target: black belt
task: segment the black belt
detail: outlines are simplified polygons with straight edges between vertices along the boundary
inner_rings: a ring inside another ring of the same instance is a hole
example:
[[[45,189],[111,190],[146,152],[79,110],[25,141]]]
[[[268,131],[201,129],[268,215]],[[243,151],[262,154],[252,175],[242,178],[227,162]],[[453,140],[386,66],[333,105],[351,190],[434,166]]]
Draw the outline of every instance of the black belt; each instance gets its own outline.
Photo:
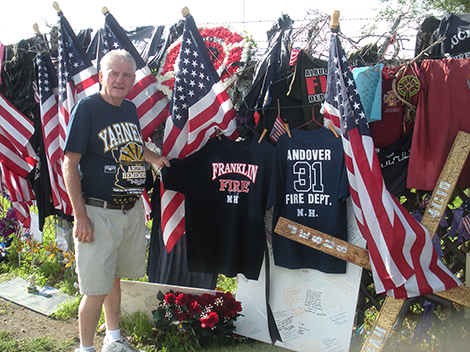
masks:
[[[85,197],[84,200],[85,204],[102,208],[107,209],[129,210],[133,208],[136,202],[131,202],[120,204],[116,204],[94,198],[89,198]]]

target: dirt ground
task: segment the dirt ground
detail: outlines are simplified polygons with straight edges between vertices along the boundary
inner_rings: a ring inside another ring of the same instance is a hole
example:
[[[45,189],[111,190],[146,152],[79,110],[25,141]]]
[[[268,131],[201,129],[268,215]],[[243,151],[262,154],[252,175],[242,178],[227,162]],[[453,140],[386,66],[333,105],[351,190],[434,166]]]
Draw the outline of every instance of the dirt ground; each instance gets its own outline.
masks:
[[[0,299],[0,330],[4,330],[10,333],[13,338],[18,339],[29,339],[41,337],[46,337],[51,338],[59,342],[66,342],[72,340],[76,342],[71,348],[64,350],[64,352],[73,352],[79,345],[79,340],[78,323],[76,319],[72,319],[67,322],[50,318],[26,308],[22,307],[11,302]],[[95,339],[95,349],[100,352],[102,345],[102,337],[98,336]]]

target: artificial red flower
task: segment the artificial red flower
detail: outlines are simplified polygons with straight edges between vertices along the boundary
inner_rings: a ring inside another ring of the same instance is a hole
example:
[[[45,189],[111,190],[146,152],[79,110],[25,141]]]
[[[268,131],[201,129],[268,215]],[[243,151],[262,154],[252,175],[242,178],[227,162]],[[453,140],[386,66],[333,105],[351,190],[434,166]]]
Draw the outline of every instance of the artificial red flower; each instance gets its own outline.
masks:
[[[179,305],[180,306],[188,306],[191,302],[193,300],[193,296],[189,294],[178,293],[176,296],[175,304]]]
[[[184,321],[188,319],[188,315],[181,311],[178,311],[178,310],[174,312],[174,317],[175,317],[177,321]]]
[[[214,296],[210,295],[211,294],[204,293],[197,299],[200,305],[203,306],[209,306],[213,303],[214,299]]]
[[[219,322],[219,318],[217,313],[215,312],[210,312],[208,316],[200,319],[202,328],[212,328]]]
[[[170,305],[173,305],[175,301],[175,295],[172,293],[170,292],[165,295],[165,302]]]
[[[202,312],[202,308],[197,300],[195,300],[191,302],[189,306],[190,316],[191,318],[194,317],[195,314],[200,313]]]

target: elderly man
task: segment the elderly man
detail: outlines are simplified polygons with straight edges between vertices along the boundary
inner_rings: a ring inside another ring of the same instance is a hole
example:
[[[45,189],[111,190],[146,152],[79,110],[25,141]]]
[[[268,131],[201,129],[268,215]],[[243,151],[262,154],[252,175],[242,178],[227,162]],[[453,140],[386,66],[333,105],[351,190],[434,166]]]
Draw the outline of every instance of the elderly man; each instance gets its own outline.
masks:
[[[101,86],[100,92],[82,99],[73,107],[66,140],[64,164],[64,179],[74,212],[73,231],[80,291],[83,295],[79,308],[80,347],[76,352],[94,351],[93,340],[103,306],[106,323],[106,333],[102,351],[136,351],[120,333],[119,323],[121,299],[120,278],[137,278],[145,275],[145,220],[141,198],[145,184],[145,160],[154,163],[159,167],[169,166],[168,159],[151,152],[143,143],[135,104],[125,99],[134,83],[136,64],[131,55],[125,50],[113,50],[104,56],[100,63],[99,79]]]

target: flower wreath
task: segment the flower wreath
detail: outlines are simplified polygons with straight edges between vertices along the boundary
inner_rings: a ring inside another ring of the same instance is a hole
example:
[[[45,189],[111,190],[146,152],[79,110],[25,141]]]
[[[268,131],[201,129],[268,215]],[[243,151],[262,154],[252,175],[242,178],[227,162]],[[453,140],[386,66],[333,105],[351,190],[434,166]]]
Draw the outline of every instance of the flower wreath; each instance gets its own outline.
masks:
[[[226,87],[236,80],[236,74],[244,65],[249,60],[250,46],[250,42],[237,33],[232,31],[228,28],[219,26],[219,27],[210,28],[202,27],[199,31],[208,49],[210,58],[214,66],[222,81]],[[174,76],[178,66],[178,58],[181,46],[182,36],[169,47],[163,58],[162,63],[156,75],[157,87],[171,99],[174,85]]]

